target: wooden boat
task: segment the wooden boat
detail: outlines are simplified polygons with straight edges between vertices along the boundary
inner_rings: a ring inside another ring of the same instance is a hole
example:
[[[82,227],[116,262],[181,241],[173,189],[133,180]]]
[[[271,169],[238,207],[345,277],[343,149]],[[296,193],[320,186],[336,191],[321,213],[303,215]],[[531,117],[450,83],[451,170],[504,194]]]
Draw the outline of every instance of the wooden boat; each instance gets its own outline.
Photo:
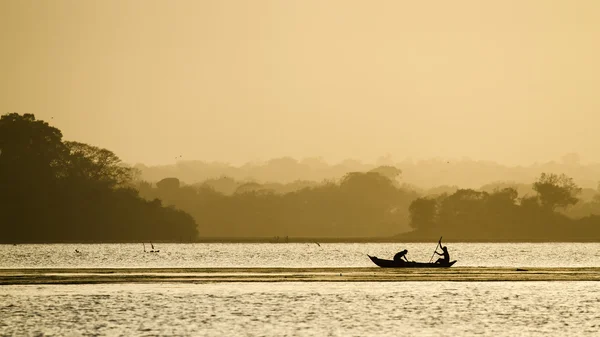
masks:
[[[384,268],[446,268],[450,267],[458,261],[454,260],[446,264],[432,263],[426,263],[410,261],[410,262],[381,259],[377,258],[378,257],[368,255],[371,260],[378,266]]]

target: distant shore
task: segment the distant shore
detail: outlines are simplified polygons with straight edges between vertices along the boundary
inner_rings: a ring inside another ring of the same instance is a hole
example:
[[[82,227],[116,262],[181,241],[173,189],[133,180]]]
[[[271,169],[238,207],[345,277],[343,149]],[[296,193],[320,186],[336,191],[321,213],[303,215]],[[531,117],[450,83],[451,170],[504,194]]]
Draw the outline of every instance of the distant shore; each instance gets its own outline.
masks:
[[[145,243],[147,244],[151,242],[155,244],[160,243],[271,243],[275,244],[296,243],[405,243],[436,243],[440,237],[423,238],[404,235],[389,237],[350,237],[346,238],[342,237],[275,237],[206,237],[191,241],[152,240],[140,241],[70,241],[48,242],[0,242],[0,244],[7,245],[34,244],[106,244]],[[472,238],[450,237],[443,236],[443,243],[562,243],[589,243],[600,242],[600,238],[592,237],[583,237],[568,239],[557,239],[549,237],[514,239],[507,238],[505,239]]]

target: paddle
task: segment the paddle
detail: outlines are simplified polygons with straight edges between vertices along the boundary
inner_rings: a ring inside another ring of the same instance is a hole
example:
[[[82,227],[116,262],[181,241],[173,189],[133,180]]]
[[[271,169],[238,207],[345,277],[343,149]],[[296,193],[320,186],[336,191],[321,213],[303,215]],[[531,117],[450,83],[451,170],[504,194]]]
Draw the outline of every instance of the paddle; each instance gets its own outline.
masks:
[[[437,245],[436,246],[434,253],[433,253],[431,258],[430,259],[429,263],[431,263],[432,260],[435,255],[435,251],[436,253],[437,251],[438,246],[440,246],[442,238],[441,236],[440,238]]]

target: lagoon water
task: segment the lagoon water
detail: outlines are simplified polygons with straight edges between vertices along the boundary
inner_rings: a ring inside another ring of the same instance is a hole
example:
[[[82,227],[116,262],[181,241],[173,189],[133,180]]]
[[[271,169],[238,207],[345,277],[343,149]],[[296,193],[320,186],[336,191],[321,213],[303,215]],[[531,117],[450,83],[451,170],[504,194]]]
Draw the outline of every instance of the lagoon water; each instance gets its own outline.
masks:
[[[600,282],[588,281],[478,282],[368,282],[261,282],[157,283],[0,285],[0,336],[7,336],[272,336],[501,336],[600,336]],[[409,259],[428,261],[436,244],[295,244],[158,244],[159,253],[144,253],[142,244],[44,245],[0,245],[0,269],[42,268],[232,268],[248,270],[259,267],[308,268],[374,267],[365,254],[388,258],[403,247],[409,249]],[[517,243],[453,243],[448,245],[457,267],[550,267],[555,268],[600,267],[600,244],[554,243],[543,244]]]
[[[408,249],[408,260],[429,261],[437,243],[331,243],[245,244],[227,243],[181,244],[156,244],[155,247],[160,253],[144,253],[144,248],[141,244],[44,244],[0,245],[0,268],[226,268],[281,267],[285,268],[354,267],[373,267],[372,262],[368,259],[367,254],[390,259],[398,250]],[[600,243],[449,243],[448,247],[452,259],[459,260],[454,266],[467,267],[600,267]],[[146,244],[146,251],[150,250],[150,245]]]
[[[600,284],[593,282],[571,282],[567,284],[555,282],[437,282],[353,283],[227,283],[183,285],[179,284],[7,286],[0,290],[0,335],[88,336],[93,335],[122,336],[398,336],[597,336],[600,332]]]

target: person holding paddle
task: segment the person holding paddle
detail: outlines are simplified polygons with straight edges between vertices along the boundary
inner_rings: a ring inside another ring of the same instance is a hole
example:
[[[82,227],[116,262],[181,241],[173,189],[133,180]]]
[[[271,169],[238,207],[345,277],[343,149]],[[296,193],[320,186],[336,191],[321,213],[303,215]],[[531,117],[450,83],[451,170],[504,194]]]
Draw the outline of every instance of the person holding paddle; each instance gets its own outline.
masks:
[[[449,264],[450,260],[450,257],[446,246],[441,246],[441,243],[440,245],[443,252],[441,253],[437,252],[437,250],[436,248],[435,254],[442,256],[443,256],[436,261],[436,263],[441,264]]]
[[[434,257],[437,252],[438,247],[442,245],[441,244],[442,237],[440,237],[440,238],[437,245],[436,246],[436,247],[433,254],[432,255],[429,261],[429,263],[431,263]]]

